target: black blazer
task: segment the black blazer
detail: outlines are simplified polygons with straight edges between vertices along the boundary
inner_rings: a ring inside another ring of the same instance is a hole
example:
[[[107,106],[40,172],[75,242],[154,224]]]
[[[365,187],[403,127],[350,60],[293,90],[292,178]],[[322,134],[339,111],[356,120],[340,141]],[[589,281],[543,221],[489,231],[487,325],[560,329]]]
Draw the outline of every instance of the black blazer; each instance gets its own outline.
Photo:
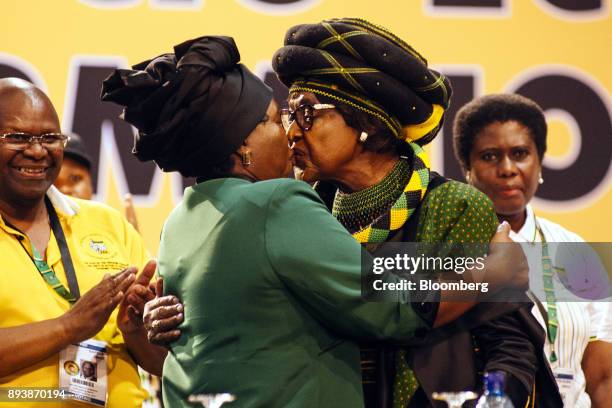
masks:
[[[482,371],[501,370],[507,373],[506,391],[516,407],[524,407],[529,400],[528,407],[557,408],[563,406],[556,382],[543,351],[545,332],[531,313],[532,303],[484,303],[477,306],[455,322],[430,332],[407,348],[409,365],[413,369],[421,387],[408,407],[445,407],[444,403],[430,399],[434,391],[482,390]],[[394,376],[394,348],[386,347],[381,352],[382,361],[388,367],[381,367],[389,378],[379,383],[379,407],[390,407],[392,402],[392,380]]]

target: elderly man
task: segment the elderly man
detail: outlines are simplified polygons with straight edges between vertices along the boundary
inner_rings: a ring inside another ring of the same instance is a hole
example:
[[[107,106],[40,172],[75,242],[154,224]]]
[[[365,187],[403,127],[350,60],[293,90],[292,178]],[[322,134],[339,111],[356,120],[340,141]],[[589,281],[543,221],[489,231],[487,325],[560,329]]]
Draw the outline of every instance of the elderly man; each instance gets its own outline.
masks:
[[[141,238],[119,213],[102,204],[66,197],[52,186],[60,170],[67,137],[61,134],[58,117],[48,97],[33,85],[19,79],[0,79],[0,257],[2,264],[0,273],[0,387],[16,388],[67,387],[78,398],[109,407],[140,407],[146,395],[140,386],[136,363],[152,373],[160,374],[166,351],[147,342],[145,333],[133,307],[126,304],[128,296],[137,305],[139,296],[146,297],[142,290],[154,274],[155,262],[148,263],[137,278],[131,265],[144,265],[147,257]],[[87,357],[97,363],[97,382],[79,383],[79,365],[74,362]],[[73,401],[59,401],[54,406],[77,407],[83,405]],[[54,404],[30,402],[29,407],[50,407]]]

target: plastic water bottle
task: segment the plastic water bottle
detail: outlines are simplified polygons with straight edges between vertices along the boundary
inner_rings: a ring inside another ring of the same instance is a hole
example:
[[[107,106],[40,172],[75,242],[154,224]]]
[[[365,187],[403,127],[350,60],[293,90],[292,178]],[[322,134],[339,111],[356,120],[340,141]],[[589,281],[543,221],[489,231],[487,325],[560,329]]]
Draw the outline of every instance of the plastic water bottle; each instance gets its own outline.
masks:
[[[476,408],[514,408],[514,407],[510,399],[505,393],[505,373],[500,371],[486,372],[484,378],[484,393],[478,401]]]

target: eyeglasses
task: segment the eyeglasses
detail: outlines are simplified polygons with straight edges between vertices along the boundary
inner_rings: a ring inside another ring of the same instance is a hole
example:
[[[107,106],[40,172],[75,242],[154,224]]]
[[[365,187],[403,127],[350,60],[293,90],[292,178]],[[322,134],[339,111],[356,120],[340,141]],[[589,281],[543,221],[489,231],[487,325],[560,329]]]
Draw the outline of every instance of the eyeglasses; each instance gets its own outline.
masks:
[[[70,138],[69,136],[58,133],[48,133],[38,136],[20,132],[15,132],[9,133],[0,134],[0,139],[9,150],[21,151],[26,149],[35,142],[39,142],[41,146],[49,150],[56,150],[61,148],[65,148]]]
[[[285,108],[281,110],[281,118],[283,126],[287,133],[294,122],[296,122],[303,131],[309,131],[312,127],[315,117],[315,113],[317,110],[334,109],[336,105],[328,104],[317,104],[313,105],[305,104],[300,106],[294,111]]]

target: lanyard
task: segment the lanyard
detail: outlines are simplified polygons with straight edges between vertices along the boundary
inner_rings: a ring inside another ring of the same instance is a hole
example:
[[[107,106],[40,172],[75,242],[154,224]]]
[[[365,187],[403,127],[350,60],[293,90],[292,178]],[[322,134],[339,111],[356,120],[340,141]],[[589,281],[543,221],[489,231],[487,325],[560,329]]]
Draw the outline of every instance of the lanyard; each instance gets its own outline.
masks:
[[[61,297],[65,299],[71,304],[75,303],[80,297],[80,292],[73,264],[65,236],[56,211],[49,199],[45,196],[45,203],[49,216],[51,229],[56,239],[61,255],[61,259],[69,285],[70,291],[61,283],[52,269],[33,245],[31,245],[32,255],[31,259],[39,272],[47,284],[53,288]],[[19,241],[29,257],[29,254],[20,239]],[[18,231],[18,229],[7,222],[8,226]]]
[[[547,305],[548,318],[547,325],[547,333],[549,341],[551,345],[551,352],[550,361],[553,362],[557,361],[557,357],[554,346],[554,343],[557,336],[558,324],[556,302],[553,280],[553,267],[549,252],[548,245],[542,230],[536,219],[535,223],[537,231],[541,238],[542,254],[542,263],[544,288]]]

